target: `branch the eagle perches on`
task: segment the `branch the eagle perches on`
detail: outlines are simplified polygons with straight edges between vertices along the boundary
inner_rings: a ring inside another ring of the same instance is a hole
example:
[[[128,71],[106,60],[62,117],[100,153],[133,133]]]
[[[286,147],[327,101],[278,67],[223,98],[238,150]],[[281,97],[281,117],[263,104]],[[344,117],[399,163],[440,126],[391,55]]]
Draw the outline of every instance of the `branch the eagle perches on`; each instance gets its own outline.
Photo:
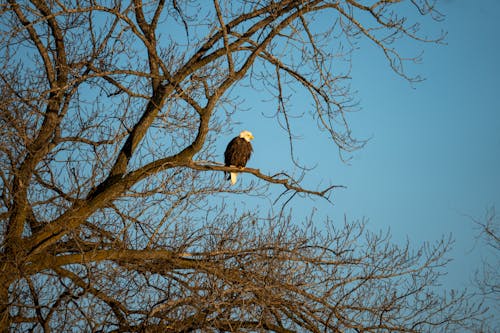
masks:
[[[301,193],[309,195],[318,196],[323,198],[330,202],[329,195],[332,190],[336,188],[347,188],[343,185],[332,185],[320,190],[311,190],[304,188],[295,180],[290,176],[283,172],[278,173],[272,176],[261,173],[260,169],[251,168],[245,167],[241,168],[237,167],[227,167],[220,163],[205,161],[202,162],[198,161],[191,161],[191,162],[179,165],[176,166],[186,167],[194,170],[205,171],[221,171],[230,172],[249,173],[269,183],[280,184],[286,188],[285,192],[288,191],[293,191],[296,193]]]

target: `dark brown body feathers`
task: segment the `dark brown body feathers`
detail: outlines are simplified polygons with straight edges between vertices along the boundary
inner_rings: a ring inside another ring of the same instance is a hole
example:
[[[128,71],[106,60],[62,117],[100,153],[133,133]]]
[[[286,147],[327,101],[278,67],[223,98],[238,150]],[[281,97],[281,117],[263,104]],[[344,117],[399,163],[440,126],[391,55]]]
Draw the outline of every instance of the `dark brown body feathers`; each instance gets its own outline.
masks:
[[[253,149],[251,143],[240,137],[236,137],[231,140],[227,146],[224,154],[225,162],[225,166],[245,167],[252,153]]]

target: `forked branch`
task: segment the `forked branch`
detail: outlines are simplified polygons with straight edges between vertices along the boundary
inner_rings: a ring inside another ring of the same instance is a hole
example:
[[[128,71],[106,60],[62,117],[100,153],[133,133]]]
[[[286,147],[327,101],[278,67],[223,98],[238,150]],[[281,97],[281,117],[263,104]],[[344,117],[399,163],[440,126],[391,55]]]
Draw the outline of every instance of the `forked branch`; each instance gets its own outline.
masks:
[[[195,170],[206,171],[217,171],[232,172],[249,173],[269,183],[280,184],[284,186],[287,190],[310,195],[322,197],[328,200],[328,195],[334,188],[346,188],[342,185],[332,185],[320,190],[310,190],[303,187],[295,180],[292,177],[285,173],[279,173],[271,176],[261,173],[260,169],[249,168],[227,167],[219,164],[207,163],[192,162],[182,166],[184,166]]]

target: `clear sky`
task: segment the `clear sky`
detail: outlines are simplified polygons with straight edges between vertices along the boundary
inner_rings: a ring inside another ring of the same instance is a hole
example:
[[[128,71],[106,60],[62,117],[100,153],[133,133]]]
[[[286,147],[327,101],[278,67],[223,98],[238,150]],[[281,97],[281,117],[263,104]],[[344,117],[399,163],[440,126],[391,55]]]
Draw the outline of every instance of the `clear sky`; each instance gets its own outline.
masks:
[[[411,241],[436,240],[440,235],[452,233],[456,241],[452,256],[455,260],[449,267],[449,283],[456,287],[468,282],[480,256],[485,254],[473,238],[476,231],[470,217],[483,218],[487,208],[494,205],[500,210],[500,108],[498,100],[500,69],[500,43],[498,21],[500,2],[492,0],[476,1],[442,1],[440,8],[447,18],[441,25],[448,33],[445,46],[424,45],[423,63],[409,68],[427,79],[411,87],[388,70],[381,61],[369,61],[370,55],[359,52],[353,65],[353,85],[358,89],[363,110],[353,121],[357,132],[373,136],[368,145],[357,153],[346,173],[348,189],[337,195],[337,209],[344,210],[350,216],[367,216],[371,225],[383,228],[390,227],[395,237],[408,236]]]
[[[500,42],[498,21],[500,10],[500,0],[466,1],[442,0],[438,9],[446,16],[444,22],[435,24],[434,28],[447,30],[446,45],[408,43],[409,53],[415,55],[424,50],[423,63],[410,66],[408,72],[422,75],[426,81],[412,85],[392,72],[380,51],[363,43],[353,59],[352,86],[362,110],[351,117],[351,125],[356,138],[371,138],[365,148],[355,152],[349,164],[339,162],[339,157],[330,144],[323,146],[320,140],[306,141],[318,130],[313,126],[300,129],[304,137],[303,146],[299,143],[295,153],[302,162],[311,157],[319,163],[313,172],[325,176],[317,178],[348,186],[343,190],[336,190],[333,207],[320,200],[293,199],[291,207],[295,213],[314,207],[341,222],[345,214],[348,220],[369,219],[368,228],[375,231],[390,229],[395,242],[409,240],[416,247],[427,241],[434,241],[451,234],[456,242],[450,256],[454,259],[443,282],[446,287],[462,288],[470,284],[474,270],[478,268],[482,257],[498,262],[498,256],[492,256],[473,238],[478,232],[470,217],[483,219],[487,208],[494,206],[500,211],[500,107],[498,102],[500,70]],[[256,123],[250,111],[247,116],[241,116],[241,128],[251,129],[256,138],[254,142],[255,153],[248,165],[263,171],[284,169],[279,156],[280,150],[287,151],[286,140],[281,141],[273,136],[273,130],[260,120]],[[247,98],[245,106],[252,109],[264,106],[252,96]],[[271,111],[276,103],[272,102]]]
[[[368,53],[358,52],[353,65],[353,86],[357,89],[363,111],[356,115],[352,123],[357,134],[373,136],[365,148],[357,152],[350,166],[345,168],[345,183],[349,188],[337,194],[336,209],[346,212],[349,217],[365,216],[370,219],[370,225],[382,228],[390,227],[395,237],[407,236],[413,241],[433,240],[452,232],[456,242],[452,256],[455,260],[449,267],[449,283],[456,287],[467,283],[480,256],[485,254],[472,237],[477,233],[470,217],[483,219],[487,208],[495,205],[500,211],[500,107],[498,101],[500,70],[500,42],[498,22],[500,2],[492,0],[477,1],[441,1],[440,9],[446,17],[441,25],[448,33],[445,46],[416,45],[424,50],[423,62],[410,68],[411,72],[420,73],[426,80],[411,86],[388,70],[380,56]]]

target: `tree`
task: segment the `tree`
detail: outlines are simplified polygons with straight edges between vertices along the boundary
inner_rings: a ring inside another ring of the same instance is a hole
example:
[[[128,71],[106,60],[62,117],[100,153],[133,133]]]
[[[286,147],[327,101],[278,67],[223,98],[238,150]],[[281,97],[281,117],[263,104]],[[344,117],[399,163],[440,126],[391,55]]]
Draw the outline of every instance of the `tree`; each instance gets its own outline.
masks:
[[[492,326],[491,331],[497,331],[500,327],[500,323],[498,319],[498,312],[499,308],[498,301],[500,297],[500,271],[496,263],[498,262],[500,250],[499,223],[500,220],[496,214],[495,207],[493,206],[487,209],[484,219],[479,219],[471,218],[478,228],[478,233],[476,237],[478,241],[478,245],[484,248],[482,252],[484,256],[481,269],[477,271],[474,277],[474,283],[478,290],[478,292],[486,301],[491,303],[490,311],[492,319],[486,321],[487,325]]]
[[[492,251],[493,256],[497,256],[500,249],[499,222],[498,216],[496,214],[495,207],[490,207],[487,211],[484,220],[472,219],[479,229],[479,232],[477,238]],[[483,271],[476,276],[476,282],[482,294],[486,295],[490,295],[494,298],[497,297],[500,292],[500,275],[498,267],[492,263],[490,263],[486,260],[483,265]]]
[[[1,227],[0,321],[4,330],[167,331],[262,331],[407,332],[472,327],[482,308],[467,304],[467,293],[441,295],[435,290],[450,244],[447,240],[412,251],[409,246],[392,245],[389,235],[366,232],[363,221],[339,225],[327,219],[319,231],[312,215],[306,222],[295,221],[285,209],[296,194],[329,199],[335,185],[311,189],[300,183],[307,171],[294,157],[288,89],[307,90],[314,108],[300,120],[312,122],[341,151],[350,151],[364,144],[351,137],[346,114],[355,106],[347,85],[351,52],[358,38],[369,39],[384,53],[392,70],[411,81],[403,70],[404,59],[391,44],[399,38],[432,41],[419,36],[418,25],[397,14],[412,9],[423,17],[440,18],[439,14],[428,0],[359,2],[306,0],[262,1],[109,1],[8,1],[1,5],[1,169]],[[273,176],[249,167],[241,171],[254,179],[249,185],[231,188],[221,174],[234,169],[218,163],[215,145],[221,133],[231,132],[238,109],[238,89],[257,89],[276,101],[276,126],[282,126],[289,136],[294,173],[287,167]],[[285,203],[278,213],[234,210],[220,197],[226,193],[263,195],[280,186]]]

